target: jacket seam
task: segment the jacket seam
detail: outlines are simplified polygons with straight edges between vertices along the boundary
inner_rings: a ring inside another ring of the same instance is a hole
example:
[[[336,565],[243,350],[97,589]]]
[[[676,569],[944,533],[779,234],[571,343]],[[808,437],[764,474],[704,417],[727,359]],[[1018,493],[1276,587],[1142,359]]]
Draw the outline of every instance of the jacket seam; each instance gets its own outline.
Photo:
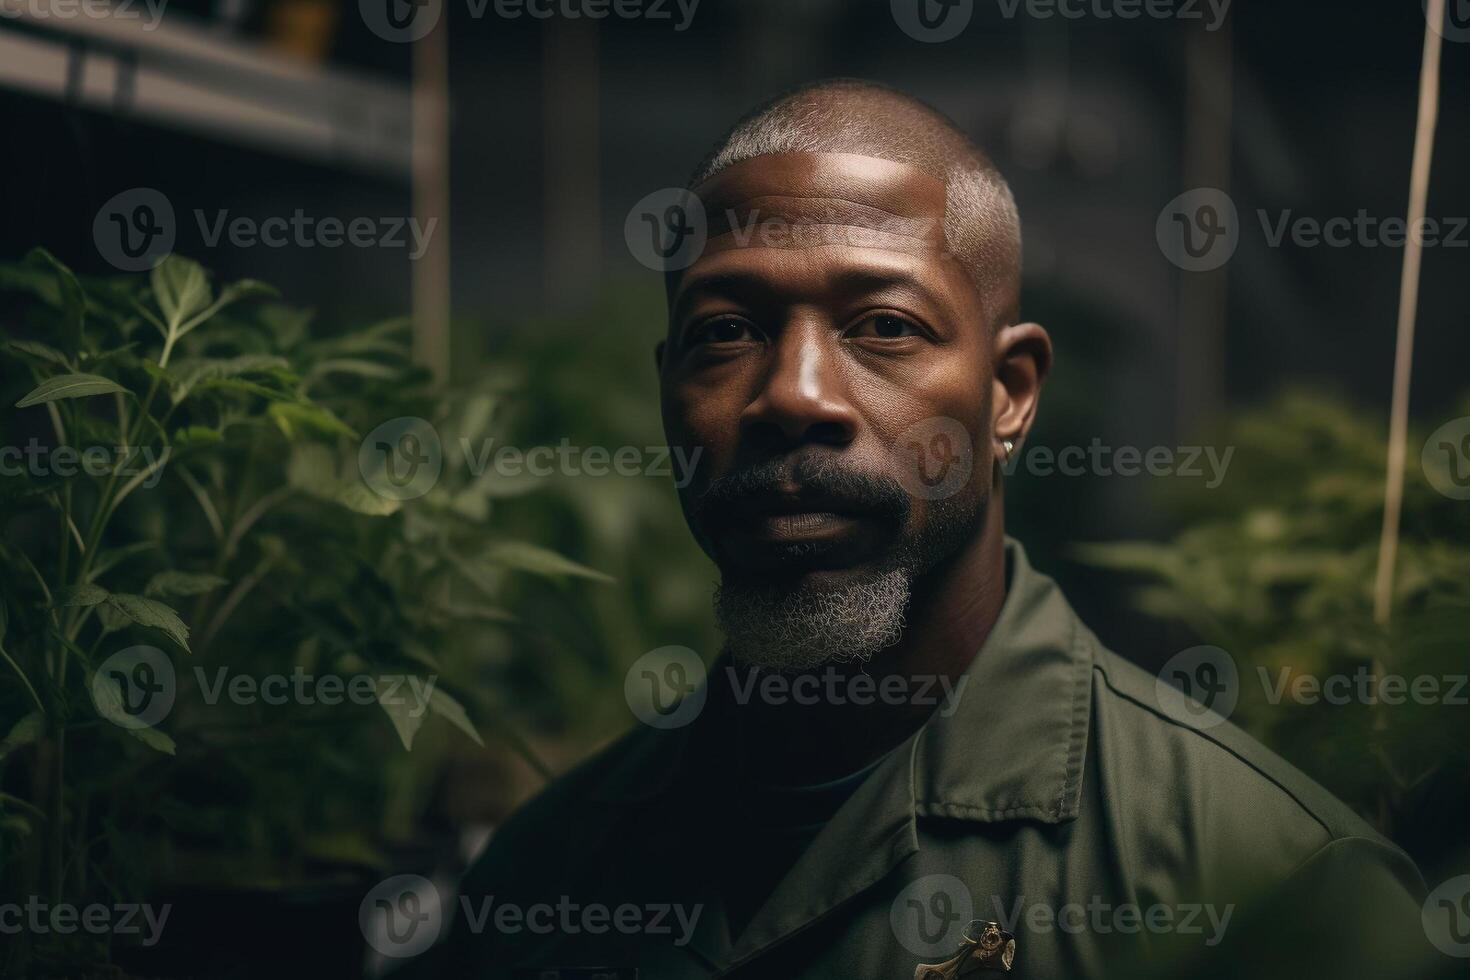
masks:
[[[1301,811],[1318,824],[1329,838],[1328,843],[1340,838],[1321,815],[1283,782],[1235,749],[1216,738],[1207,731],[1183,724],[1157,708],[1144,702],[1114,685],[1104,664],[1095,661],[1094,669],[1103,676],[1105,686],[1117,696],[1175,727],[1193,734],[1218,747],[1237,759],[1249,769],[1275,786],[1295,803]]]

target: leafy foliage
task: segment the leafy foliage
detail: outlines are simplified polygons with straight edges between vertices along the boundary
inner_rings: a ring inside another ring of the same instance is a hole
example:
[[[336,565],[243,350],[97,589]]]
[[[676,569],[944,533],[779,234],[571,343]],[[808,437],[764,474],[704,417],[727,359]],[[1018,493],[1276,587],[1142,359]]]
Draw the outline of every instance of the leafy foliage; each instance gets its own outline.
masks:
[[[484,438],[503,395],[480,388],[437,394],[409,360],[408,322],[398,318],[344,333],[316,328],[312,313],[277,302],[268,286],[248,281],[216,288],[199,264],[171,255],[146,276],[84,281],[39,249],[21,263],[0,265],[0,285],[19,311],[0,336],[0,434],[24,455],[0,480],[0,672],[0,900],[140,900],[157,888],[192,883],[268,886],[382,865],[390,848],[409,839],[447,756],[497,733],[517,752],[525,747],[504,706],[489,700],[515,646],[485,644],[487,634],[516,628],[498,601],[509,576],[530,574],[558,581],[606,577],[496,528],[498,485],[449,462],[434,487],[415,500],[387,500],[365,485],[357,466],[361,434],[398,415],[429,419],[448,448]],[[170,711],[152,725],[126,726],[132,676],[102,669],[110,656],[139,645],[157,647],[171,666],[176,688]],[[78,935],[22,938],[0,950],[0,972],[80,973],[108,960],[108,949]],[[266,678],[281,678],[291,695],[269,698]],[[344,696],[358,678],[366,682],[361,699]]]
[[[1455,677],[1470,673],[1464,638],[1470,634],[1470,506],[1438,493],[1427,481],[1418,456],[1424,433],[1410,439],[1392,615],[1385,629],[1373,617],[1373,594],[1383,505],[1385,424],[1324,396],[1295,392],[1234,421],[1220,439],[1236,449],[1233,468],[1221,487],[1172,500],[1186,527],[1166,543],[1120,542],[1079,548],[1083,560],[1147,579],[1136,595],[1145,612],[1185,621],[1202,640],[1228,650],[1239,666],[1241,699],[1234,718],[1433,864],[1458,837],[1446,824],[1447,802],[1470,800],[1470,709],[1449,699],[1470,697],[1470,687],[1452,691]],[[1439,700],[1427,704],[1381,689],[1402,705],[1355,693],[1390,675],[1439,678]],[[1301,677],[1321,679],[1347,675],[1355,692],[1341,704],[1275,694]]]

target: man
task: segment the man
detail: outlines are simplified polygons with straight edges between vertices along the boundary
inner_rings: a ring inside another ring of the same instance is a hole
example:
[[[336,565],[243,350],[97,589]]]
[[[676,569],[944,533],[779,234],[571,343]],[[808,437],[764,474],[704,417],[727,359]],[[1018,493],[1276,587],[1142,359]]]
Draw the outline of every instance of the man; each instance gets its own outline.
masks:
[[[796,90],[736,124],[690,182],[708,220],[707,242],[692,263],[668,274],[669,328],[657,356],[668,442],[703,454],[680,500],[693,533],[721,570],[715,610],[729,644],[696,696],[692,722],[641,727],[545,791],[499,831],[466,879],[454,922],[445,976],[892,977],[1010,972],[1024,977],[1143,976],[1145,968],[1262,976],[1340,960],[1370,970],[1402,968],[1401,949],[1417,943],[1420,880],[1409,860],[1324,791],[1217,716],[1170,712],[1148,676],[1102,647],[1004,531],[1000,463],[1027,437],[1053,353],[1046,330],[1019,317],[1020,232],[1010,190],[989,160],[936,111],[868,82],[834,81]]]

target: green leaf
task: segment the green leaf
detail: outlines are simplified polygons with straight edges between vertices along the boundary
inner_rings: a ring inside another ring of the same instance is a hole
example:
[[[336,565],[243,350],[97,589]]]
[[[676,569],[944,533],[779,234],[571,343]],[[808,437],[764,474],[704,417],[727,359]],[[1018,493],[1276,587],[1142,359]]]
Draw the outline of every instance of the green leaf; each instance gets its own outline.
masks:
[[[278,402],[270,405],[268,412],[286,438],[294,440],[309,431],[328,436],[342,435],[355,438],[357,434],[329,410],[322,406],[307,402]]]
[[[338,490],[333,499],[349,509],[361,514],[378,517],[390,516],[400,510],[403,504],[401,500],[387,498],[375,492],[360,482],[346,484]]]
[[[287,464],[287,484],[316,498],[333,499],[343,485],[338,474],[337,460],[331,449],[318,443],[293,444]]]
[[[39,740],[45,729],[44,716],[38,711],[34,711],[20,719],[0,743],[0,760],[4,759],[10,752]]]
[[[74,373],[55,376],[44,381],[27,395],[17,402],[15,407],[22,408],[63,399],[80,397],[117,392],[127,393],[127,389],[111,380],[97,375]]]
[[[50,346],[40,342],[27,340],[16,340],[7,342],[8,347],[21,353],[66,367],[71,366],[68,358],[60,351]]]
[[[205,271],[196,261],[170,254],[151,271],[151,284],[155,300],[164,316],[169,335],[182,336],[181,328],[186,321],[208,307],[211,299],[211,292]]]
[[[436,686],[429,696],[429,710],[445,719],[465,734],[478,745],[483,747],[484,742],[462,706],[455,698]]]
[[[484,555],[485,560],[493,564],[512,569],[552,578],[577,577],[604,582],[614,582],[610,576],[582,565],[550,550],[527,542],[502,542],[492,546]]]
[[[411,750],[413,741],[427,714],[416,700],[404,696],[404,684],[401,677],[391,680],[378,677],[376,693],[378,702],[388,716],[406,750]],[[391,696],[392,700],[386,700]]]
[[[267,284],[254,280],[241,280],[225,288],[214,302],[191,316],[178,325],[175,337],[182,337],[201,324],[209,320],[226,307],[250,296],[274,296],[278,295],[275,289]]]
[[[164,374],[170,386],[170,397],[174,405],[182,402],[194,388],[202,382],[279,370],[289,370],[289,363],[279,356],[262,354],[246,354],[230,358],[192,358],[175,362]]]
[[[396,366],[360,358],[333,358],[320,361],[311,368],[311,376],[316,377],[336,373],[382,380],[396,378],[402,373],[402,369]]]
[[[97,672],[92,676],[90,685],[97,714],[121,728],[128,734],[149,747],[168,755],[176,755],[176,744],[172,738],[150,725],[140,725],[134,721],[125,708],[121,687],[116,679]]]
[[[183,597],[203,594],[227,584],[227,580],[217,575],[170,570],[161,572],[152,577],[146,586],[144,591],[146,596]]]
[[[215,310],[221,309],[228,305],[250,297],[279,297],[279,291],[274,287],[262,281],[251,279],[243,279],[229,285],[223,289],[219,298],[214,305]]]
[[[141,596],[125,594],[112,594],[106,601],[106,605],[137,624],[159,630],[165,633],[187,652],[189,650],[188,643],[189,630],[171,607],[161,602]]]
[[[124,729],[128,734],[149,747],[164,754],[172,756],[176,755],[176,743],[170,736],[155,728],[149,727],[131,727]]]
[[[176,430],[171,441],[173,448],[179,451],[204,447],[220,443],[224,437],[222,431],[203,425],[190,425]]]
[[[105,602],[96,607],[98,617],[104,634],[118,631],[127,627],[132,621],[129,616],[113,604]]]
[[[100,552],[88,576],[88,580],[95,580],[115,566],[130,557],[157,547],[154,542],[142,541]]]
[[[26,260],[29,264],[46,266],[53,272],[57,283],[63,316],[62,337],[62,349],[69,358],[75,359],[81,346],[85,308],[85,295],[79,282],[73,272],[44,248],[35,248],[27,255]]]
[[[57,608],[72,607],[87,607],[94,606],[106,600],[109,594],[107,590],[95,584],[89,582],[56,593],[54,604]]]

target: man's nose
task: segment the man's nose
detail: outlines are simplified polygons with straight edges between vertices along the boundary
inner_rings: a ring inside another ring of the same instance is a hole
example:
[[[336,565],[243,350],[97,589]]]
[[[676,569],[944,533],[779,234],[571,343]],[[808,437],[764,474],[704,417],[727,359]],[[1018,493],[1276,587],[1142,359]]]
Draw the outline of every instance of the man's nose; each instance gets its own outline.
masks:
[[[811,442],[842,446],[852,441],[857,430],[857,413],[848,396],[847,383],[837,340],[821,328],[788,329],[776,344],[760,390],[741,415],[742,435],[768,449],[787,449]]]

